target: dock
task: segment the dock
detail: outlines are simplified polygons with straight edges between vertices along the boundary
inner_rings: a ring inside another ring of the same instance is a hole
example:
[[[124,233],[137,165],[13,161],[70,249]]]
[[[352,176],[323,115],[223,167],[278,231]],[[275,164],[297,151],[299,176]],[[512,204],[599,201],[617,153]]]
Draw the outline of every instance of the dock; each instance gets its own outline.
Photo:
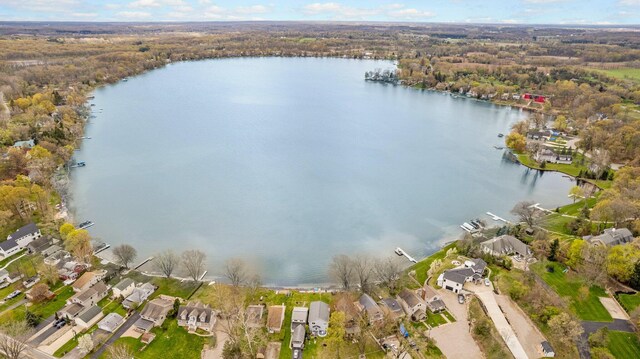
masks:
[[[537,203],[529,207],[534,208],[541,211],[549,213],[553,213],[553,211],[543,208],[540,205],[540,203]]]
[[[490,212],[486,212],[486,214],[492,218],[493,220],[497,221],[501,221],[506,223],[510,223],[509,221]]]
[[[397,247],[395,251],[396,253],[397,254],[401,256],[405,256],[410,262],[417,263],[418,261],[412,257],[401,248],[399,247]]]
[[[197,280],[202,281],[205,276],[208,272],[206,269],[199,278],[199,279]]]
[[[143,261],[139,264],[133,268],[131,269],[134,270],[135,270],[139,268],[148,262],[149,262],[155,258],[152,256],[148,258]]]

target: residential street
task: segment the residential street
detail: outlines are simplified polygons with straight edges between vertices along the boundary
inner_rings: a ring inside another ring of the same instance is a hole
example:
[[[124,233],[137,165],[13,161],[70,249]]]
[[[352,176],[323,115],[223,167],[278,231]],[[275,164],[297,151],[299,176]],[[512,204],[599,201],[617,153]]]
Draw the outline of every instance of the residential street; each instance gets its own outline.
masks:
[[[94,352],[94,354],[90,357],[93,359],[98,359],[108,348],[112,344],[137,321],[140,317],[139,313],[136,312],[130,316],[114,333],[105,343],[104,345]]]

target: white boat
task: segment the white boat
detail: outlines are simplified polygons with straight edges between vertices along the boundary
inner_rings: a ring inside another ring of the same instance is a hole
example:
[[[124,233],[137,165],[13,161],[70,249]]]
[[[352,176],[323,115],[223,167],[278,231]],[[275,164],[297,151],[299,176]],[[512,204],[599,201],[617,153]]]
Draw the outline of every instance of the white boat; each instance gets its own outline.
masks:
[[[404,255],[402,251],[398,246],[395,250],[395,252],[398,256],[402,256]]]

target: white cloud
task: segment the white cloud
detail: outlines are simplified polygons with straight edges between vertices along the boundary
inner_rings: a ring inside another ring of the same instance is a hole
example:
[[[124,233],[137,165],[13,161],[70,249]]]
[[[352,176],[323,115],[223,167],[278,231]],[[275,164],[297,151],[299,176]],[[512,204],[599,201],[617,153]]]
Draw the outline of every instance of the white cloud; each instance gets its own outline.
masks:
[[[162,6],[158,0],[137,0],[130,3],[129,3],[128,7],[135,8],[143,8],[158,7]]]
[[[147,12],[139,11],[121,11],[123,12],[118,12],[116,15],[123,18],[128,19],[147,19],[151,17],[151,14]]]
[[[619,5],[624,6],[640,6],[640,0],[619,0],[618,3]]]
[[[67,12],[72,10],[81,4],[79,0],[60,0],[56,1],[44,0],[33,0],[29,1],[21,0],[0,0],[0,5],[20,10],[25,10],[39,12]]]
[[[263,5],[254,5],[250,6],[242,6],[235,8],[235,12],[239,14],[262,14],[270,12],[272,10],[268,7]]]
[[[85,18],[89,19],[94,18],[98,16],[98,13],[86,12],[73,12],[75,13],[71,13],[71,16],[78,18]]]
[[[423,11],[412,8],[406,8],[408,9],[395,10],[388,13],[389,16],[396,19],[411,20],[424,19],[429,18],[435,16],[435,13],[428,11]]]
[[[327,2],[325,3],[313,3],[306,5],[302,8],[302,13],[309,16],[327,16],[335,19],[344,20],[358,20],[370,18],[374,16],[399,20],[416,20],[429,18],[435,16],[433,12],[411,8],[406,8],[405,5],[396,3],[382,6],[366,8],[357,8],[334,2]]]
[[[549,4],[567,2],[571,0],[524,0],[524,3],[533,4]]]

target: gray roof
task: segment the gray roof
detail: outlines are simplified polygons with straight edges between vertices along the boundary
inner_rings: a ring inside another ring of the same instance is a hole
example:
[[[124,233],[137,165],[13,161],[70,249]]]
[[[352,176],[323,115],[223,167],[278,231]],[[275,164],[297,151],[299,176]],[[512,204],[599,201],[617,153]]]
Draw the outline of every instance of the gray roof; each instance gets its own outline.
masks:
[[[522,242],[516,238],[510,235],[501,235],[503,236],[496,237],[481,243],[481,247],[490,250],[495,253],[507,255],[516,252],[522,255],[526,255],[531,253],[529,246]]]
[[[397,312],[402,311],[402,307],[399,304],[394,298],[390,297],[388,298],[383,298],[381,302],[390,310],[394,312]]]
[[[213,312],[210,306],[199,302],[190,302],[185,305],[180,305],[178,312],[180,317],[188,318],[191,316],[197,317],[199,322],[210,323],[215,316],[215,312]]]
[[[294,330],[292,336],[292,343],[296,344],[297,343],[303,343],[306,334],[305,327],[302,325],[298,325]]]
[[[173,305],[172,301],[160,298],[156,298],[147,303],[147,304],[144,308],[140,314],[144,317],[150,318],[156,320],[160,319],[160,317],[165,316],[172,309]]]
[[[139,318],[135,323],[134,326],[138,328],[142,329],[145,331],[147,331],[153,328],[154,327],[154,323],[150,321],[143,318]]]
[[[98,324],[99,327],[103,327],[112,332],[121,324],[124,318],[120,315],[117,313],[113,312],[106,315]]]
[[[626,243],[633,241],[633,236],[630,230],[626,228],[609,228],[604,230],[603,234],[589,238],[590,243],[596,242],[600,242],[606,245],[611,246]]]
[[[7,251],[12,249],[18,246],[15,240],[13,239],[8,239],[8,240],[1,242],[0,243],[0,247],[3,251]]]
[[[441,299],[437,299],[430,302],[429,305],[434,311],[439,311],[445,309],[445,304]]]
[[[40,252],[50,247],[50,239],[44,236],[38,238],[33,241],[28,245],[29,247],[34,249],[36,252]]]
[[[320,301],[315,301],[310,303],[308,321],[313,322],[318,320],[322,320],[328,323],[329,319],[329,306],[327,303]]]
[[[90,322],[94,318],[102,313],[102,308],[96,305],[93,305],[81,313],[78,317],[80,319],[86,323]]]
[[[294,307],[292,313],[292,321],[297,322],[305,322],[306,324],[309,309],[305,307]]]
[[[421,303],[421,302],[417,295],[412,291],[408,289],[404,288],[399,294],[399,296],[408,306],[412,308]]]
[[[448,270],[443,273],[443,278],[447,280],[455,282],[460,284],[464,284],[467,278],[472,276],[476,273],[470,268],[462,268],[458,269]]]
[[[14,147],[16,147],[31,148],[35,146],[35,143],[33,139],[28,140],[16,141],[13,146]]]
[[[130,286],[131,284],[135,284],[135,283],[132,279],[128,278],[126,278],[122,280],[113,287],[114,289],[123,290]]]
[[[474,263],[473,270],[478,273],[483,273],[485,269],[487,266],[487,264],[483,259],[479,258],[474,258],[470,260],[470,261]]]
[[[552,347],[548,341],[544,341],[540,343],[545,353],[555,352],[554,351]]]
[[[39,232],[39,230],[37,226],[33,223],[30,223],[20,228],[13,233],[8,236],[7,239],[18,239],[31,234]]]

